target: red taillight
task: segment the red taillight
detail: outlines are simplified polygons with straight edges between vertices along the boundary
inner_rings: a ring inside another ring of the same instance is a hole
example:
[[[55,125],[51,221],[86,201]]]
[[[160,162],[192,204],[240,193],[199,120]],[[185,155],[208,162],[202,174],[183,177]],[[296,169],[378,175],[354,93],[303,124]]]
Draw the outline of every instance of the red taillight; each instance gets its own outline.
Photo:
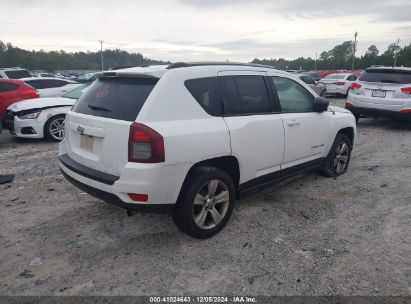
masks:
[[[411,87],[403,87],[405,88],[401,88],[401,92],[405,93],[406,94],[411,94]]]
[[[352,83],[350,87],[352,90],[356,90],[361,88],[363,86],[360,84],[356,83]]]
[[[403,113],[411,113],[411,109],[404,109],[399,112]]]
[[[335,85],[345,85],[345,82],[336,82]]]
[[[150,163],[155,163],[164,162],[165,158],[164,141],[162,136],[158,133],[146,125],[134,122],[130,127],[129,142],[129,149],[128,158],[129,162]]]
[[[140,194],[132,193],[128,193],[128,195],[133,201],[146,202],[148,201],[148,195],[146,194]]]
[[[352,108],[353,107],[353,103],[351,101],[347,101],[346,104],[346,108]]]
[[[39,98],[39,94],[36,90],[28,89],[27,90],[21,91],[20,94],[26,98],[29,99],[35,98]]]

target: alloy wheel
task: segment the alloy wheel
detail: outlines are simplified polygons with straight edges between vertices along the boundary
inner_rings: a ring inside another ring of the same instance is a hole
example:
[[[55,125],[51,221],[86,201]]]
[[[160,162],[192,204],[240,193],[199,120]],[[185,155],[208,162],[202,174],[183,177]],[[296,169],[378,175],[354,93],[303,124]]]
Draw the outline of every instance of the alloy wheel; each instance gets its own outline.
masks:
[[[204,229],[209,229],[213,228],[219,224],[224,218],[227,212],[229,206],[230,198],[228,187],[223,181],[215,179],[210,180],[201,187],[197,193],[194,199],[193,210],[193,217],[196,224],[199,228]]]
[[[334,168],[336,173],[339,174],[343,172],[346,168],[348,164],[349,155],[350,149],[348,144],[344,141],[342,141],[337,145],[335,153],[334,163]]]
[[[51,136],[55,139],[60,141],[64,139],[64,130],[65,118],[61,117],[60,117],[58,118],[57,118],[52,121],[51,122],[49,126],[49,132]]]

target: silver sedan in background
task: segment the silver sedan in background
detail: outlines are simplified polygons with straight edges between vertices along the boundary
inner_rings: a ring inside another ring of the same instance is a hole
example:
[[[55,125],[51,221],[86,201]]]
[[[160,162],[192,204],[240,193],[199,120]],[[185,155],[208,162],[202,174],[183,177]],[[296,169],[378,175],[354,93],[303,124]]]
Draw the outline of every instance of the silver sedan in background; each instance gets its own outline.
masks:
[[[317,94],[321,96],[325,95],[326,91],[326,86],[322,83],[320,83],[314,80],[311,76],[304,74],[295,74],[295,76],[299,78],[311,87]]]

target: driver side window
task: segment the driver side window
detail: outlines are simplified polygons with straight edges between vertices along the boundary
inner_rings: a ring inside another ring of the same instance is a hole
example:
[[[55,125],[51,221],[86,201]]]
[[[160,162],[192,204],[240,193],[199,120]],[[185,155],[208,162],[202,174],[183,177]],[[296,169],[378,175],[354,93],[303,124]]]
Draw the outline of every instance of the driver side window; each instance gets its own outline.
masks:
[[[309,93],[305,88],[298,83],[293,80],[287,78],[279,77],[271,77],[277,92],[280,104],[281,104],[282,112],[287,112],[291,113],[296,112],[314,112],[314,107],[313,102],[315,97]]]

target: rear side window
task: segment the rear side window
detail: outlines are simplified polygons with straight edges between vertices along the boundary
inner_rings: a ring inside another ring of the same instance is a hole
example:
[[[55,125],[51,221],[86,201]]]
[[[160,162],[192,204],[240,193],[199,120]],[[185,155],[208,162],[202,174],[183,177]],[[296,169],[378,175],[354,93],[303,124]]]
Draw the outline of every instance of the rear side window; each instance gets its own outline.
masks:
[[[27,84],[36,89],[41,89],[45,88],[43,86],[43,81],[41,80],[28,80],[30,81],[25,81]]]
[[[314,79],[309,76],[300,76],[301,81],[302,80],[307,84],[315,84],[315,83]]]
[[[313,102],[315,97],[309,93],[305,88],[298,83],[292,80],[287,78],[277,77],[272,77],[272,80],[275,86],[281,106],[283,112],[310,112],[314,111],[314,107]]]
[[[74,112],[90,115],[115,119],[129,121],[134,121],[152,90],[158,81],[158,78],[122,78],[101,78],[95,81],[85,93],[80,98],[73,108]]]
[[[54,88],[61,87],[67,84],[67,82],[66,81],[50,79],[45,79],[47,80],[43,80],[42,83],[44,89],[49,88]]]
[[[359,78],[360,81],[369,82],[387,83],[402,84],[411,84],[411,71],[395,70],[374,69],[376,70],[366,70]]]
[[[26,70],[13,70],[9,71],[5,71],[5,75],[6,74],[8,78],[13,79],[18,79],[31,77],[30,73]]]
[[[0,84],[0,92],[7,92],[16,90],[19,86],[20,85],[8,83],[3,82],[1,83]]]
[[[254,114],[271,113],[272,111],[268,94],[263,76],[245,75],[243,76],[226,76],[220,77],[222,82],[223,90],[222,99],[224,115],[241,115]]]
[[[217,77],[209,77],[205,78],[192,79],[185,81],[185,85],[188,90],[191,94],[206,112],[211,115],[216,116],[221,115],[221,109],[219,100],[218,89],[218,82]]]

